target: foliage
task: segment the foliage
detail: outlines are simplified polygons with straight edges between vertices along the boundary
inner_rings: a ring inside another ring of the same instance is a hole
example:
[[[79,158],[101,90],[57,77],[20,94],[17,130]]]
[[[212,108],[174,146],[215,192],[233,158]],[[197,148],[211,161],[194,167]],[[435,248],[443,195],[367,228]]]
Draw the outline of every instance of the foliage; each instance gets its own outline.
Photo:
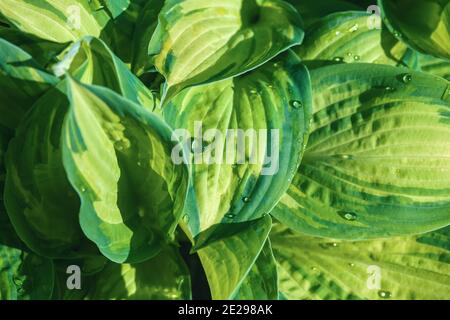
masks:
[[[1,0],[0,13],[0,300],[31,299],[424,299],[450,299],[450,0],[391,1],[313,0]],[[229,140],[228,131],[260,132],[259,139]],[[197,136],[199,122],[204,135]],[[229,147],[239,152],[229,155]]]

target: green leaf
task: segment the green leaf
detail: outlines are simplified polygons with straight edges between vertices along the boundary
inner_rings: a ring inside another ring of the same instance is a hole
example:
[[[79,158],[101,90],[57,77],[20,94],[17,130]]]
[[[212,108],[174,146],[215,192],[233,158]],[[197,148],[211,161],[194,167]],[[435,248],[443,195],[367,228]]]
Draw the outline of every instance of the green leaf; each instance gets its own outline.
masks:
[[[271,228],[272,221],[268,215],[254,221],[230,225],[226,226],[222,238],[199,250],[198,253],[207,277],[213,300],[224,300],[233,299],[255,263],[263,248]]]
[[[0,125],[10,129],[15,129],[27,110],[29,110],[36,99],[40,97],[47,90],[57,83],[58,79],[42,70],[40,66],[36,63],[28,53],[8,42],[0,38],[0,85],[2,89],[0,91]]]
[[[50,299],[53,290],[54,280],[54,267],[52,261],[13,247],[5,246],[0,241],[0,300],[45,300]]]
[[[304,21],[306,27],[308,28],[318,20],[330,14],[338,12],[347,11],[352,11],[365,10],[367,6],[364,8],[359,5],[354,4],[348,1],[342,0],[327,0],[325,4],[322,2],[315,0],[287,0],[287,2],[291,3],[298,11],[301,15]]]
[[[154,98],[151,92],[145,86],[128,68],[108,47],[102,40],[90,37],[84,37],[83,39],[71,46],[69,51],[61,62],[53,67],[57,74],[63,74],[67,72],[77,79],[84,83],[91,84],[98,84],[107,87],[134,102],[141,105],[149,110],[153,110],[155,106]]]
[[[437,58],[427,55],[420,55],[419,58],[419,62],[421,69],[425,72],[427,72],[441,77],[446,79],[446,80],[450,81],[450,61]]]
[[[19,47],[25,51],[32,56],[35,61],[42,66],[46,66],[53,61],[57,59],[55,58],[66,48],[67,44],[63,43],[58,43],[39,38],[31,34],[28,34],[21,31],[13,28],[0,26],[0,37],[9,42]]]
[[[149,0],[142,9],[142,11],[139,15],[136,23],[133,40],[133,55],[131,65],[131,69],[135,74],[140,75],[149,70],[152,65],[148,55],[148,45],[150,42],[158,23],[158,16],[164,4],[164,0]]]
[[[353,242],[336,241],[310,237],[302,235],[279,226],[274,228],[270,236],[277,261],[280,278],[280,290],[287,298],[295,300],[300,299],[326,300],[363,299],[379,300],[390,299],[399,300],[450,299],[450,227],[423,235],[388,239]]]
[[[259,218],[270,212],[287,189],[299,165],[306,141],[305,136],[308,131],[312,108],[309,73],[294,54],[289,53],[245,75],[207,85],[186,89],[167,104],[163,111],[165,120],[174,128],[178,129],[185,148],[191,151],[192,174],[193,188],[188,199],[187,207],[192,208],[187,214],[190,236],[195,237],[215,225],[247,221]],[[248,135],[243,146],[244,134]]]
[[[238,300],[278,300],[278,284],[277,265],[272,250],[271,245],[269,240],[267,240],[258,258],[243,282],[234,298]]]
[[[374,21],[370,20],[371,14],[364,12],[351,11],[332,14],[318,20],[307,29],[307,36],[302,46],[295,48],[295,52],[311,67],[326,63],[340,63],[344,62],[349,63],[371,63],[397,65],[401,64],[403,58],[407,50],[407,46],[391,35],[385,28],[377,29]]]
[[[2,0],[0,3],[0,13],[12,24],[20,30],[46,40],[62,43],[75,41],[86,35],[98,37],[107,23],[109,18],[104,10],[95,10],[91,8],[88,0],[55,0],[37,1],[15,0]]]
[[[61,140],[63,123],[69,108],[69,102],[66,96],[66,82],[62,81],[57,88],[51,90],[36,102],[33,108],[20,125],[9,149],[8,174],[5,196],[10,217],[20,237],[34,251],[44,256],[55,258],[68,258],[94,254],[90,242],[85,237],[78,223],[79,217],[80,202],[66,175],[62,162]],[[154,104],[152,95],[145,87],[125,66],[120,60],[111,53],[100,39],[86,38],[73,46],[58,68],[65,70],[86,83],[106,86],[135,102],[140,103],[147,108],[153,108]]]
[[[178,250],[172,247],[166,247],[157,256],[145,262],[136,264],[118,264],[110,262],[99,272],[92,275],[86,275],[86,268],[81,268],[82,273],[81,290],[75,290],[71,291],[66,289],[66,281],[68,276],[65,272],[68,266],[72,264],[71,260],[58,263],[59,295],[54,298],[68,300],[78,300],[82,299],[93,300],[184,300],[191,299],[191,283],[188,269],[178,251]]]
[[[418,0],[414,1],[410,0],[403,1],[385,0],[378,0],[378,3],[381,8],[385,21],[393,34],[415,49],[427,54],[446,59],[450,59],[450,2],[446,0]]]
[[[241,74],[257,67],[287,49],[302,42],[304,35],[301,18],[294,8],[283,1],[277,0],[231,0],[221,4],[210,1],[200,0],[168,0],[159,16],[159,23],[149,46],[149,55],[155,55],[154,63],[159,72],[166,76],[166,98],[168,99],[186,87],[224,79]]]
[[[63,126],[63,160],[65,169],[71,183],[81,198],[80,224],[87,237],[96,243],[103,254],[111,260],[119,263],[126,262],[135,263],[145,261],[158,253],[162,244],[171,238],[182,214],[189,178],[187,166],[175,165],[171,158],[171,150],[177,145],[170,140],[172,132],[159,118],[111,91],[100,87],[84,86],[70,79],[68,86],[70,109]]]
[[[64,93],[60,91],[61,84],[40,98],[18,127],[15,138],[11,141],[6,159],[7,173],[5,192],[5,203],[11,220],[17,233],[30,249],[42,255],[53,258],[68,258],[83,255],[92,250],[79,225],[78,216],[80,201],[68,181],[62,163],[60,140],[63,122],[68,110],[69,103]]]
[[[441,78],[418,72],[387,66],[363,64],[347,64],[320,68],[312,72],[313,101],[314,109],[313,122],[308,144],[301,166],[287,193],[272,213],[277,219],[296,230],[312,235],[355,240],[426,232],[448,225],[450,221],[450,188],[450,151],[448,138],[450,131],[450,120],[449,83]]]

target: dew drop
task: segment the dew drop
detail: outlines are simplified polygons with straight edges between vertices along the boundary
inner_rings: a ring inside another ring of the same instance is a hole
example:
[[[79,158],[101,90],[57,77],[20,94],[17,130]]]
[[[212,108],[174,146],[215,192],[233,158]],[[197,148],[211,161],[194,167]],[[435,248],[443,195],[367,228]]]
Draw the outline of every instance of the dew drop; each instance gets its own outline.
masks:
[[[412,80],[413,79],[411,74],[406,74],[404,75],[403,75],[402,79],[403,83],[407,84],[411,82]]]
[[[354,263],[350,263],[348,264],[350,267],[354,267],[356,265]]]
[[[342,62],[345,60],[341,57],[335,57],[332,59],[336,62]]]
[[[349,32],[353,33],[354,32],[358,31],[359,27],[359,26],[358,24],[354,24],[349,30]]]
[[[354,58],[355,61],[359,61],[361,57],[359,55],[355,55]]]
[[[229,213],[228,215],[227,213],[225,217],[229,219],[234,219],[235,218],[235,214]]]
[[[312,267],[311,270],[314,271],[318,271],[318,268],[316,267]]]
[[[341,35],[341,32],[340,31],[336,31],[335,34],[337,36]]]
[[[380,298],[387,299],[391,297],[391,293],[389,291],[385,291],[381,290],[377,292],[379,293],[378,294]]]
[[[353,221],[357,220],[357,214],[351,211],[346,211],[342,210],[344,211],[339,211],[338,214],[344,219],[348,221]]]
[[[299,109],[303,107],[303,106],[302,102],[297,100],[292,100],[294,101],[290,101],[292,102],[290,103],[293,108],[295,109]]]
[[[137,163],[138,166],[142,166],[142,164],[139,160]]]
[[[352,57],[353,55],[353,53],[349,52],[347,54],[348,57]]]
[[[401,33],[395,30],[393,33],[394,36],[398,38],[401,38]]]
[[[186,223],[188,223],[190,218],[189,219],[189,215],[185,214],[182,219],[184,219],[182,220]]]
[[[86,192],[86,188],[85,187],[81,187],[80,190],[83,194],[84,193]]]
[[[395,88],[390,86],[386,86],[384,89],[386,90],[384,91],[390,92],[394,92],[395,90]]]
[[[248,203],[250,200],[250,198],[248,197],[244,197],[243,200],[244,203]]]
[[[250,93],[255,95],[256,93],[257,95],[257,90],[253,89],[252,90],[251,88]]]

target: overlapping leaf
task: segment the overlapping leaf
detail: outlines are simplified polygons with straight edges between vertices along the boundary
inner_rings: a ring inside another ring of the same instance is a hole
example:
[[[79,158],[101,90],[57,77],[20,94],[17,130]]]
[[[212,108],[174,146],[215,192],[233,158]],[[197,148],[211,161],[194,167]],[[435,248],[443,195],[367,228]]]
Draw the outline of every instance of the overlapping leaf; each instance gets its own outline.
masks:
[[[378,0],[378,3],[382,10],[383,15],[392,33],[412,47],[424,53],[450,60],[450,2],[446,0],[420,0],[416,1],[408,0],[404,1],[386,0]]]
[[[267,240],[255,263],[242,283],[238,291],[234,297],[234,299],[243,300],[278,300],[278,284],[277,265],[273,254],[271,245],[269,240]]]
[[[8,175],[5,196],[10,217],[19,235],[26,244],[36,252],[45,256],[56,258],[67,258],[95,254],[79,226],[79,216],[80,202],[74,190],[67,179],[62,163],[61,139],[62,125],[69,108],[65,80],[37,101],[20,125],[9,150]],[[100,39],[87,38],[74,45],[71,51],[58,67],[85,82],[108,87],[127,98],[148,108],[153,108],[153,98],[151,94],[138,79],[134,77],[122,62],[110,52]]]
[[[308,67],[316,67],[321,64],[333,62],[334,63],[356,63],[361,62],[383,64],[397,65],[401,64],[407,50],[407,46],[391,35],[385,28],[381,28],[381,24],[377,25],[376,21],[370,21],[371,15],[365,12],[351,11],[332,14],[318,20],[307,29],[308,36],[302,45],[296,48],[295,51],[303,60],[308,60]]]
[[[450,159],[449,146],[450,120],[449,83],[443,79],[422,73],[387,66],[363,64],[349,64],[321,68],[312,72],[312,85],[314,89],[314,110],[312,130],[302,164],[290,188],[272,214],[288,226],[308,234],[344,239],[363,239],[425,232],[448,225],[450,221]]]
[[[254,221],[230,225],[229,224],[220,239],[197,251],[200,258],[208,280],[212,298],[216,300],[225,300],[234,298],[249,273],[252,269],[260,254],[263,249],[272,225],[272,221],[269,215]],[[247,291],[242,294],[251,294]]]
[[[447,299],[450,294],[450,239],[449,228],[433,232],[425,235],[366,241],[353,242],[336,241],[305,236],[282,227],[276,226],[271,234],[271,238],[280,276],[280,289],[284,296],[290,299],[336,300],[353,299],[392,299],[396,300],[435,299]]]
[[[169,247],[164,249],[155,257],[145,262],[136,264],[116,264],[109,261],[100,272],[90,275],[84,276],[81,281],[81,290],[76,290],[70,291],[65,288],[66,284],[67,274],[64,272],[71,263],[70,261],[63,261],[58,264],[58,291],[54,298],[68,300],[78,300],[82,299],[95,300],[122,300],[126,299],[137,300],[164,300],[191,299],[191,286],[189,272],[177,249]],[[85,269],[82,269],[82,274],[86,275]]]
[[[134,76],[128,68],[108,47],[102,40],[90,37],[85,37],[73,45],[62,61],[53,67],[57,74],[63,74],[67,72],[84,83],[100,85],[107,87],[134,102],[141,105],[149,110],[153,110],[155,106],[154,98],[152,94],[139,79]]]
[[[26,111],[30,109],[35,100],[50,88],[57,83],[58,79],[44,71],[32,58],[30,55],[18,47],[0,38],[0,84],[2,89],[0,91],[0,126],[12,129],[16,128]]]
[[[193,186],[193,194],[189,197],[187,206],[193,209],[187,213],[189,231],[193,237],[217,224],[248,221],[258,218],[270,212],[285,192],[300,162],[306,140],[312,108],[309,75],[306,69],[293,54],[289,53],[269,63],[246,75],[215,83],[187,89],[167,104],[163,111],[165,119],[172,127],[186,129],[187,133],[180,133],[185,144],[191,151]],[[239,138],[237,130],[241,130],[241,137],[246,134],[245,142]]]
[[[87,35],[99,37],[109,18],[105,11],[90,5],[90,1],[86,0],[55,0],[37,1],[15,0],[4,0],[0,2],[0,13],[12,24],[20,30],[34,35],[40,38],[61,43],[77,41],[80,38]]]
[[[70,181],[81,199],[80,222],[84,233],[97,244],[101,252],[112,261],[136,263],[147,260],[158,253],[165,241],[170,239],[182,215],[188,182],[187,166],[173,164],[171,157],[171,152],[176,143],[171,141],[172,131],[154,115],[111,91],[103,88],[81,85],[71,79],[68,84],[70,110],[63,127],[63,158],[64,166]]]
[[[304,35],[301,18],[294,8],[285,2],[278,0],[230,0],[222,3],[202,0],[168,0],[159,15],[159,23],[149,47],[149,55],[155,55],[154,62],[156,67],[166,78],[166,97],[169,98],[186,87],[228,78],[248,71],[262,64],[288,48],[301,43]]]
[[[25,252],[20,249],[5,245],[0,242],[0,300],[40,300],[49,299],[52,295],[54,279],[54,269],[53,262],[48,259],[42,258],[34,254]]]

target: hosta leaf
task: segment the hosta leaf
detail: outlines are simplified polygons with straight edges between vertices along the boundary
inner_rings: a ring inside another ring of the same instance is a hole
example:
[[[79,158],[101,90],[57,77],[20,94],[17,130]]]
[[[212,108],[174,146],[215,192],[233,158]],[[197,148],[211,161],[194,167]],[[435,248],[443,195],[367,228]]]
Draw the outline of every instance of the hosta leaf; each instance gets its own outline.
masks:
[[[0,241],[0,300],[41,300],[50,299],[53,290],[54,278],[54,267],[52,261],[24,251],[16,248],[3,245]]]
[[[42,39],[30,34],[25,33],[19,30],[8,27],[0,26],[0,37],[9,42],[19,47],[25,51],[32,56],[35,61],[39,64],[43,66],[47,66],[51,62],[56,59],[57,55],[61,53],[65,48],[66,44],[62,43],[58,43]]]
[[[349,11],[366,10],[360,6],[344,0],[327,0],[326,5],[322,2],[314,0],[287,0],[287,2],[291,3],[298,11],[301,15],[304,22],[307,27],[311,26],[314,23],[318,20],[330,14],[343,11]]]
[[[222,238],[199,250],[198,253],[207,277],[211,292],[212,298],[216,300],[226,300],[231,299],[235,296],[244,280],[249,273],[263,248],[271,228],[272,221],[269,216],[266,216],[254,221],[230,225],[227,226]]]
[[[277,265],[272,250],[271,245],[269,240],[267,240],[258,258],[240,287],[237,293],[234,297],[234,299],[243,300],[278,300],[278,286]]]
[[[107,263],[103,270],[93,275],[87,275],[84,268],[81,269],[83,276],[81,282],[81,290],[75,290],[71,291],[66,289],[65,284],[68,275],[64,272],[71,263],[70,261],[64,261],[58,264],[59,292],[57,298],[67,300],[77,300],[81,299],[96,300],[121,300],[125,299],[136,300],[166,300],[191,299],[191,287],[189,271],[178,251],[175,248],[169,247],[164,249],[155,257],[142,263],[134,264],[118,264],[111,262]]]
[[[446,79],[446,80],[450,81],[450,61],[433,57],[434,56],[424,55],[420,55],[419,58],[419,62],[421,69],[425,72],[427,72],[441,77]]]
[[[63,127],[63,162],[70,181],[81,198],[80,223],[85,234],[96,243],[103,254],[114,262],[127,262],[134,263],[144,261],[157,254],[161,246],[173,233],[183,210],[188,182],[188,171],[186,166],[173,164],[170,151],[175,147],[175,142],[170,141],[172,132],[165,124],[154,115],[109,90],[98,87],[81,85],[70,79],[68,88],[70,103],[70,110]]]
[[[107,42],[113,52],[115,52],[125,63],[131,63],[133,59],[135,47],[132,42],[133,35],[142,28],[146,28],[157,20],[154,16],[152,20],[147,20],[145,25],[137,25],[139,17],[144,14],[149,5],[154,6],[154,1],[142,0],[101,0],[103,6],[98,10],[104,10],[108,15],[110,19],[108,23],[103,29],[100,37]],[[140,49],[146,52],[150,38],[144,43],[140,43]]]
[[[241,74],[262,64],[288,48],[301,43],[304,35],[301,18],[292,6],[280,0],[231,0],[219,3],[206,0],[168,0],[165,4],[159,17],[159,24],[149,46],[149,55],[155,55],[154,62],[155,66],[166,78],[167,82],[166,93],[169,98],[186,87],[227,78]]]
[[[0,125],[13,130],[17,125],[27,110],[30,109],[35,100],[41,96],[47,90],[57,83],[58,79],[42,70],[40,66],[34,61],[30,55],[18,47],[0,38],[0,85],[2,89],[0,91]]]
[[[89,4],[89,0],[48,0],[44,1],[14,0],[2,0],[0,3],[0,13],[12,24],[20,30],[34,35],[40,38],[61,43],[75,41],[83,36],[88,35],[98,37],[107,23],[109,18],[103,10],[95,10]]]
[[[450,139],[450,119],[449,83],[443,79],[426,74],[388,66],[361,64],[348,64],[321,68],[313,71],[311,75],[312,79],[314,112],[312,128],[307,148],[299,171],[287,193],[273,212],[274,216],[289,226],[307,234],[345,239],[363,239],[425,232],[448,225],[450,221]]]
[[[389,0],[377,0],[386,22],[394,35],[406,42],[410,46],[424,53],[446,59],[450,59],[450,3],[448,0],[418,0],[414,1],[410,0],[399,1]]]
[[[34,251],[44,256],[56,258],[68,258],[84,254],[89,250],[89,244],[86,240],[79,225],[78,216],[80,201],[68,181],[62,163],[60,140],[63,121],[68,110],[68,101],[59,84],[58,88],[52,89],[36,102],[31,112],[27,114],[16,131],[16,135],[10,144],[7,157],[7,176],[5,190],[5,202],[11,220],[20,238]]]
[[[37,101],[33,109],[20,125],[9,150],[8,178],[6,192],[7,207],[12,221],[19,235],[26,244],[36,252],[47,257],[60,258],[70,258],[94,253],[78,224],[80,203],[76,194],[69,182],[62,164],[61,144],[62,124],[69,108],[69,102],[66,96],[66,85],[64,81]],[[154,103],[152,95],[145,87],[105,45],[100,39],[86,38],[73,46],[73,47],[58,67],[69,72],[83,82],[106,86],[129,99],[151,109]]]
[[[150,110],[154,108],[155,102],[152,94],[138,78],[134,76],[124,63],[114,54],[102,40],[90,37],[85,37],[73,45],[63,60],[54,67],[55,71],[60,74],[67,72],[84,83],[91,84],[98,84],[107,87],[124,96],[128,99],[145,107]]]
[[[302,46],[295,48],[295,52],[304,60],[308,60],[309,65],[313,66],[327,62],[339,63],[344,62],[350,63],[357,62],[363,62],[396,65],[400,64],[403,57],[408,49],[406,45],[400,42],[385,29],[378,29],[369,22],[370,14],[363,12],[352,11],[348,12],[342,12],[329,15],[319,20],[307,29],[307,36]]]
[[[149,70],[152,64],[148,56],[148,45],[157,26],[158,22],[158,15],[164,4],[164,0],[149,0],[142,9],[142,11],[139,15],[136,23],[133,40],[133,55],[131,64],[133,72],[138,75],[140,75]]]
[[[167,104],[163,111],[166,121],[174,128],[188,130],[183,139],[187,148],[191,149],[193,184],[193,194],[188,200],[188,206],[192,208],[197,207],[198,211],[188,212],[188,223],[190,232],[193,237],[217,224],[240,222],[256,219],[271,211],[286,190],[301,160],[312,110],[309,73],[294,54],[288,53],[246,75],[206,85],[186,89]],[[245,133],[247,137],[243,146],[236,130],[241,130],[241,137]]]
[[[355,242],[333,241],[305,236],[281,227],[275,227],[270,236],[277,261],[280,278],[280,290],[288,299],[331,299],[335,300],[348,299],[393,299],[397,300],[434,299],[450,299],[450,229],[447,228],[424,235],[377,240]]]

